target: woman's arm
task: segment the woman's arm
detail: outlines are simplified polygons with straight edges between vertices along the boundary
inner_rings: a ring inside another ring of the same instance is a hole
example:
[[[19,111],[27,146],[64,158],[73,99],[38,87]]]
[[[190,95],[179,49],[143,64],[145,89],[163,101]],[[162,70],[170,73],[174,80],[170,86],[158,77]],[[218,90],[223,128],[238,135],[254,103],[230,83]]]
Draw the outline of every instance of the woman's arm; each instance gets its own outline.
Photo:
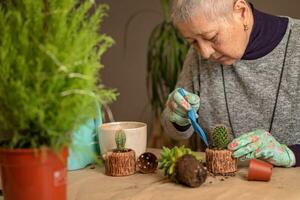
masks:
[[[294,166],[295,167],[299,167],[300,165],[300,144],[294,144],[296,145],[291,145],[287,147],[293,152],[295,156],[296,162]]]
[[[198,55],[194,49],[192,48],[191,47],[186,57],[182,70],[180,74],[177,82],[176,87],[177,88],[181,87],[188,91],[192,93],[194,93],[193,76],[193,69],[198,68]],[[165,131],[167,135],[176,140],[187,139],[192,135],[194,131],[191,125],[181,126],[178,125],[174,123],[169,120],[169,113],[166,105],[166,107],[163,112],[161,121]]]

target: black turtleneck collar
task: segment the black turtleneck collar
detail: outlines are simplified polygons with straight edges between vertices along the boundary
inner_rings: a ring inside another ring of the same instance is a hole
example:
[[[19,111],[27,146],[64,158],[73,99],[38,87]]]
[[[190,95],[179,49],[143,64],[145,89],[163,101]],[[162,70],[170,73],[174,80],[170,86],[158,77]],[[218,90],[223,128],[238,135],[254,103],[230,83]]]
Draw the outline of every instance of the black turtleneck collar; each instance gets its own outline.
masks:
[[[284,36],[288,26],[288,18],[275,16],[264,13],[259,11],[255,9],[253,5],[251,4],[254,19],[254,23],[248,44],[244,54],[241,59],[246,60],[252,60],[260,58],[266,55],[272,51],[280,42]]]

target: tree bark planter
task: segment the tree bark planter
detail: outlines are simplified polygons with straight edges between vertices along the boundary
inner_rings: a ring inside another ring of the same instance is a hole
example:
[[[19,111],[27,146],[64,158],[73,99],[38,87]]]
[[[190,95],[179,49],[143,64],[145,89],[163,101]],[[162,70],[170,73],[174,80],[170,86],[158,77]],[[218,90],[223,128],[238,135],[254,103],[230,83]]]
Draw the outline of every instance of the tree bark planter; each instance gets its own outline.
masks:
[[[126,149],[128,150],[121,151],[115,150],[111,152],[106,153],[105,158],[104,156],[105,162],[105,172],[107,175],[114,176],[126,176],[134,174],[136,170],[136,163],[135,154],[134,150],[130,149]]]
[[[66,170],[67,162],[67,147],[60,154],[56,154],[48,149],[41,150],[25,149],[0,149],[0,161],[2,177],[3,192],[5,200],[66,200],[66,184],[67,168]]]
[[[232,156],[232,151],[230,151],[226,149],[221,150],[215,149],[206,149],[206,162],[207,170],[215,175],[230,175],[234,174],[237,170],[237,159],[234,159]]]

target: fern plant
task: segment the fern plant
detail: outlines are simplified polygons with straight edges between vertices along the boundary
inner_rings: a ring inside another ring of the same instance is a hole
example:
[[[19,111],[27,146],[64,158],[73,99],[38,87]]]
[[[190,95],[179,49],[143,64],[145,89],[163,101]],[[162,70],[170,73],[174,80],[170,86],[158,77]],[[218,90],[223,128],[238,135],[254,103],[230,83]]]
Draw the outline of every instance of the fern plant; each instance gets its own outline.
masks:
[[[0,4],[0,120],[1,146],[12,148],[34,148],[49,147],[58,150],[69,143],[69,133],[77,128],[81,124],[96,114],[96,102],[104,103],[115,100],[117,91],[103,88],[100,84],[99,76],[102,66],[99,61],[102,55],[113,43],[112,38],[103,34],[99,34],[99,26],[107,12],[108,6],[103,4],[97,5],[91,0],[58,0],[24,1],[3,0]]]

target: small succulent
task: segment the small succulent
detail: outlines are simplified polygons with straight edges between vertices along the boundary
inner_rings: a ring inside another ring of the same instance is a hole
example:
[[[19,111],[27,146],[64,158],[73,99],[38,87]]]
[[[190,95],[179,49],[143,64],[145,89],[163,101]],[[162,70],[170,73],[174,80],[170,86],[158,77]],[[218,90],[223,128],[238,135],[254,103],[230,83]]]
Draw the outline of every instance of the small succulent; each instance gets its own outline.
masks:
[[[222,125],[216,125],[214,129],[213,128],[212,139],[213,147],[220,149],[227,149],[227,146],[229,142],[229,133],[228,128],[224,125],[220,124]]]
[[[163,170],[165,174],[166,175],[170,177],[174,176],[175,162],[176,164],[177,159],[186,154],[191,154],[195,156],[197,155],[190,150],[192,149],[186,148],[183,146],[179,147],[175,146],[174,148],[170,149],[166,147],[163,147],[160,158],[159,163],[160,161],[160,167],[158,168],[163,169]],[[200,159],[198,156],[197,158],[200,160]]]
[[[124,151],[125,149],[126,138],[126,134],[125,134],[124,130],[120,129],[121,130],[116,131],[115,136],[115,141],[117,146],[117,150],[120,151]]]
[[[160,158],[159,163],[160,164],[159,168],[163,170],[165,175],[173,181],[181,183],[191,187],[197,187],[201,185],[206,179],[207,175],[206,169],[204,168],[200,157],[193,152],[189,148],[185,148],[184,146],[179,147],[175,146],[175,147],[171,149],[163,147]]]

